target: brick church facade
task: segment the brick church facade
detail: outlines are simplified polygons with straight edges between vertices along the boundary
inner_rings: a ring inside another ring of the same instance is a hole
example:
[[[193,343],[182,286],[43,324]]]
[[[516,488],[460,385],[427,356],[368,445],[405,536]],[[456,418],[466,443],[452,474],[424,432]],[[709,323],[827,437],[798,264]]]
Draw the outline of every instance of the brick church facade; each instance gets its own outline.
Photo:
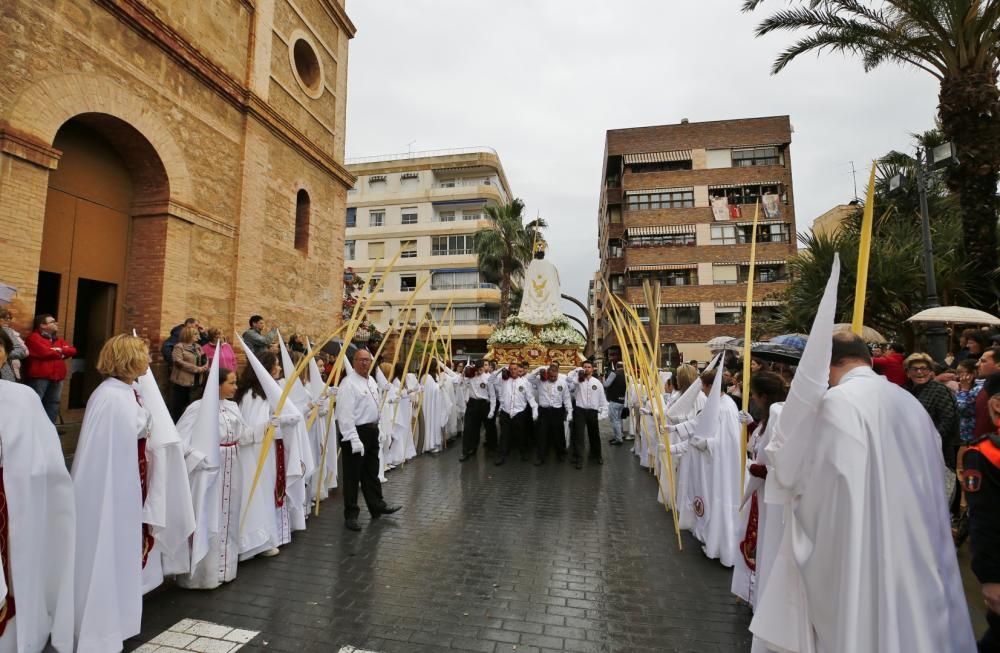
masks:
[[[259,312],[287,332],[319,335],[333,326],[341,309],[346,193],[355,180],[343,165],[348,46],[355,30],[340,0],[14,0],[0,3],[0,242],[0,283],[15,289],[15,326],[26,331],[34,314],[45,311],[57,315],[64,336],[82,350],[63,394],[63,416],[77,419],[93,379],[97,353],[105,337],[134,329],[151,341],[154,352],[171,327],[191,315],[228,333],[246,328],[246,317]]]

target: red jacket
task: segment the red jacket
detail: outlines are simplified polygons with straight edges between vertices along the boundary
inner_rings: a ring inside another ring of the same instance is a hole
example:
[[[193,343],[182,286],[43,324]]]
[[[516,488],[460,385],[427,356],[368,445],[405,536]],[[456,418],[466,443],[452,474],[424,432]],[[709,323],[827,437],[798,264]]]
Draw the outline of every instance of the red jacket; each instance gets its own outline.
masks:
[[[29,353],[24,362],[23,375],[25,379],[47,379],[53,381],[63,381],[67,375],[67,367],[64,359],[70,358],[76,355],[77,350],[70,344],[58,337],[54,341],[44,336],[37,329],[24,339]],[[54,348],[61,348],[62,352],[55,351]]]
[[[888,380],[898,385],[902,386],[906,383],[907,377],[903,366],[904,356],[898,353],[890,351],[885,356],[873,358],[873,369],[878,373],[885,376]]]

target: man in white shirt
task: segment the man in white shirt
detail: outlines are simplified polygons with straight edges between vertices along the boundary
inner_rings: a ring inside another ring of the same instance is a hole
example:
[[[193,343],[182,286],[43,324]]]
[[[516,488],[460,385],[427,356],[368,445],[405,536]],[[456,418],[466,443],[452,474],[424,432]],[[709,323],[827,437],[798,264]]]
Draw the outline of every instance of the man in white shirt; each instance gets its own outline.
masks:
[[[493,418],[496,404],[495,386],[491,382],[485,368],[480,364],[465,367],[463,381],[468,399],[465,410],[463,437],[463,452],[459,462],[465,461],[476,454],[480,440],[480,433],[482,425]]]
[[[497,367],[496,361],[485,361],[485,365],[488,373],[488,383],[493,386],[495,399],[495,407],[492,416],[486,418],[485,423],[485,447],[487,451],[496,451],[498,444],[498,438],[496,408],[496,402],[498,404],[500,376],[495,374]]]
[[[510,451],[512,441],[516,441],[523,461],[528,460],[528,446],[533,420],[538,419],[538,408],[531,384],[522,374],[522,367],[515,362],[493,374],[500,378],[499,389],[500,440],[495,465],[499,466],[504,464]]]
[[[581,368],[575,369],[568,377],[574,401],[572,446],[571,459],[577,469],[581,469],[584,449],[583,440],[585,429],[589,440],[590,450],[589,459],[603,465],[598,420],[607,418],[609,409],[602,382],[593,377],[593,364],[586,360]]]
[[[345,519],[347,528],[354,531],[362,530],[359,524],[358,489],[359,483],[372,519],[398,511],[402,507],[388,505],[383,498],[379,476],[380,470],[379,461],[380,439],[378,422],[380,397],[377,382],[369,376],[373,356],[365,349],[359,349],[353,356],[352,364],[354,373],[348,373],[340,384],[337,396],[336,419],[341,438],[344,484],[343,490]]]
[[[529,377],[538,394],[538,422],[535,428],[537,451],[536,466],[544,464],[549,449],[554,448],[559,462],[563,462],[565,455],[564,420],[569,421],[572,407],[566,376],[559,373],[559,364],[553,363],[546,367],[539,367]]]

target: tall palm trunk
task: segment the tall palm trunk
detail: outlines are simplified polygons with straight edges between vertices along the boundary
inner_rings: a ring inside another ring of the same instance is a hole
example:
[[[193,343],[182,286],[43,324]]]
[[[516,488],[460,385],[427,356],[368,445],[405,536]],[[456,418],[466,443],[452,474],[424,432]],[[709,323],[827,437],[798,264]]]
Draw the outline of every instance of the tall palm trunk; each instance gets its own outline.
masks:
[[[511,275],[509,266],[504,262],[501,267],[500,291],[500,320],[502,324],[509,316],[510,310]]]
[[[968,287],[976,308],[993,309],[997,303],[995,268],[997,264],[997,229],[998,211],[997,186],[1000,179],[1000,91],[997,87],[998,74],[995,66],[985,71],[965,71],[960,75],[946,78],[941,82],[939,112],[943,132],[955,146],[959,163],[953,166],[947,182],[959,196],[966,258],[970,263],[973,282]]]

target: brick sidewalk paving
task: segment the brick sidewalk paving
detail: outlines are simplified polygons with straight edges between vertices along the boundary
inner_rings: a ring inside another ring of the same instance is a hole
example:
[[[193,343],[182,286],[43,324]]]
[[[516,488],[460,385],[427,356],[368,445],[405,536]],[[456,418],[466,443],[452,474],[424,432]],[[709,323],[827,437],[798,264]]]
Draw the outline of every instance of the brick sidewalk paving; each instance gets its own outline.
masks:
[[[239,651],[335,652],[345,647],[382,652],[466,651],[535,653],[543,651],[722,652],[749,651],[749,613],[729,592],[731,572],[703,556],[694,540],[685,534],[683,552],[678,552],[669,514],[655,500],[655,481],[640,468],[626,447],[605,446],[605,466],[587,465],[581,472],[566,464],[533,465],[516,460],[497,468],[480,452],[477,460],[459,464],[455,445],[437,457],[423,456],[390,473],[384,492],[388,500],[406,505],[399,514],[371,523],[363,516],[361,534],[344,529],[340,495],[323,502],[321,514],[276,557],[241,564],[235,582],[207,593],[165,587],[145,599],[142,636],[128,642],[128,650],[149,642],[182,620],[192,619],[260,633]],[[142,650],[169,653],[173,649],[147,644]],[[228,653],[236,647],[220,644]]]

